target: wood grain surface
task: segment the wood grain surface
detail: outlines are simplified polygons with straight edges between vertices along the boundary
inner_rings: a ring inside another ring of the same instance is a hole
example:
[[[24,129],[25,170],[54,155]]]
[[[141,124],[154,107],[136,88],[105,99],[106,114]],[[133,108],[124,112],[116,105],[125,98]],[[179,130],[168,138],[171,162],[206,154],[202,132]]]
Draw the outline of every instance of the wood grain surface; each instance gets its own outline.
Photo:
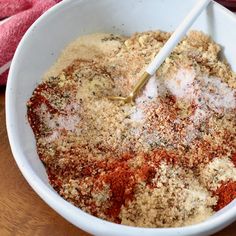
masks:
[[[42,201],[27,183],[17,167],[11,152],[7,136],[5,124],[5,94],[4,96],[5,88],[0,88],[0,236],[16,235],[23,236],[39,235],[42,236],[46,235],[55,236],[72,236],[76,235],[83,236],[88,236],[88,234],[77,228],[65,220]],[[217,234],[214,236],[236,236],[236,222]]]

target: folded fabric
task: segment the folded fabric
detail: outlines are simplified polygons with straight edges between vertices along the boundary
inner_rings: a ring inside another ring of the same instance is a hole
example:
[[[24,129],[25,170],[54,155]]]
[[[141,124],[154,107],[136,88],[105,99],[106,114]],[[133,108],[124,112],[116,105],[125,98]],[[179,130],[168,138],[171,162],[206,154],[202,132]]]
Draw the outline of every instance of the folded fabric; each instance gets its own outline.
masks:
[[[17,0],[19,1],[11,0],[0,0],[0,19],[8,17],[13,15],[24,10],[31,8],[32,6],[31,2],[27,0]]]
[[[60,1],[56,0],[0,0],[0,18],[7,17],[11,16],[0,25],[0,85],[6,84],[9,66],[12,59],[17,46],[25,32],[36,19],[48,9]]]

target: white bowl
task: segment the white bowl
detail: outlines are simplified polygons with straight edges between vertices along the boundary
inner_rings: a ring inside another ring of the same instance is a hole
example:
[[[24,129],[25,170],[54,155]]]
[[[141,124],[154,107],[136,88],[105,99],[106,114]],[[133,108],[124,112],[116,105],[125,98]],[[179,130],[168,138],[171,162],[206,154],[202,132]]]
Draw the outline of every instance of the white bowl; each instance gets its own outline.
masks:
[[[63,48],[71,41],[81,35],[96,32],[110,32],[128,35],[137,31],[142,31],[159,29],[172,32],[196,1],[192,0],[103,0],[68,0],[60,3],[37,20],[24,36],[15,54],[10,71],[6,93],[6,113],[7,127],[11,148],[16,161],[25,178],[42,199],[63,217],[80,228],[94,235],[124,236],[133,235],[163,235],[167,236],[180,235],[209,235],[227,226],[236,219],[236,200],[204,222],[191,226],[175,228],[146,228],[132,227],[111,223],[92,216],[86,213],[67,202],[56,193],[49,184],[45,170],[36,152],[34,135],[27,120],[26,109],[26,103],[36,86],[41,80],[42,75],[54,62]],[[234,70],[236,70],[236,62],[235,58],[236,52],[236,17],[226,9],[215,3],[211,3],[198,19],[193,27],[211,35],[215,41],[222,45],[224,54]]]

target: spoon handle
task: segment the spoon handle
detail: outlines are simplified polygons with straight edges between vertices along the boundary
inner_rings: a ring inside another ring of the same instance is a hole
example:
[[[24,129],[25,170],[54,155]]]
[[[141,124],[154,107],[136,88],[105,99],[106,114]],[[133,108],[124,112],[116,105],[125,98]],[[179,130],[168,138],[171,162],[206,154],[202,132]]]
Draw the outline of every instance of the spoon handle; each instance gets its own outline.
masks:
[[[164,61],[171,53],[175,47],[181,40],[185,35],[188,30],[197,18],[209,3],[212,0],[197,0],[196,4],[184,19],[181,24],[180,24],[172,35],[152,61],[147,68],[146,71],[148,74],[153,75],[160,66]]]

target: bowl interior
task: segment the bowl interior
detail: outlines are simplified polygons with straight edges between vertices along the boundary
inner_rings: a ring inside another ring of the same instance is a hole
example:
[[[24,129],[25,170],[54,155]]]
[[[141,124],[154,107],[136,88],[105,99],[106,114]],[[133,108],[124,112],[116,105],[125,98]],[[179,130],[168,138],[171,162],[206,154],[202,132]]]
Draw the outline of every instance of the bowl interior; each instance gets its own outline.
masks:
[[[43,74],[53,63],[59,55],[62,49],[70,42],[77,37],[81,35],[97,32],[109,32],[128,35],[138,31],[157,30],[173,31],[194,4],[195,0],[147,0],[149,1],[139,0],[120,1],[114,0],[77,0],[79,1],[68,0],[60,4],[41,17],[31,28],[26,34],[18,48],[12,64],[7,89],[7,124],[10,142],[16,161],[24,175],[33,187],[37,189],[37,184],[34,185],[33,181],[37,182],[39,179],[49,188],[48,180],[43,166],[36,153],[34,136],[27,120],[26,107],[26,103],[32,94],[32,91],[41,80]],[[232,67],[236,72],[236,30],[236,18],[232,13],[228,12],[217,4],[211,3],[196,21],[192,28],[201,30],[210,35],[218,44],[223,45],[223,52],[222,56],[226,57]],[[235,200],[231,205],[214,215],[213,218],[223,215],[230,209],[236,207]],[[65,217],[75,224],[85,229],[87,229],[65,215]],[[230,223],[233,219],[231,214],[227,222]],[[218,228],[223,227],[223,222],[217,226]],[[216,227],[209,232],[217,231]],[[91,233],[98,232],[90,230]],[[56,203],[54,208],[58,207]],[[201,231],[194,231],[198,233]],[[31,169],[30,175],[29,168]]]

